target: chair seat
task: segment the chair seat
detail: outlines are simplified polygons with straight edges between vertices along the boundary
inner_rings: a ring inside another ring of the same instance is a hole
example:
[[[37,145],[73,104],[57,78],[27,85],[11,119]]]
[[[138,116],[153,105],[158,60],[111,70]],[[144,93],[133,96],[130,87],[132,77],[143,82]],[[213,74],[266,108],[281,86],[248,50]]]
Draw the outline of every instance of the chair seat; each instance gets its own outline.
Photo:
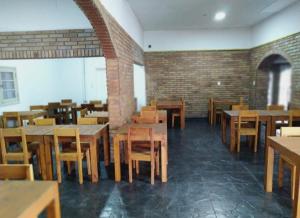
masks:
[[[241,128],[240,131],[240,135],[256,135],[257,133],[256,129],[250,128]]]

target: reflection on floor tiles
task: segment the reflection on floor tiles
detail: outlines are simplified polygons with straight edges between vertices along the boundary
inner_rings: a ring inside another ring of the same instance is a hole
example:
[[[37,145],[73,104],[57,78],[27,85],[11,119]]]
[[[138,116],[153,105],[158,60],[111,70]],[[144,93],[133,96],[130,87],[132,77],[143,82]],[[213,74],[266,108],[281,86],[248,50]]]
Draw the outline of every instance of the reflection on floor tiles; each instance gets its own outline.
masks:
[[[105,169],[101,162],[101,181],[97,184],[92,184],[86,179],[83,185],[78,185],[76,176],[64,179],[60,189],[61,197],[62,217],[66,218],[85,217],[174,217],[182,218],[189,217],[227,217],[231,218],[238,217],[257,217],[261,218],[278,217],[291,217],[290,183],[288,173],[286,177],[283,190],[278,190],[276,175],[274,177],[274,193],[265,193],[263,188],[264,170],[264,148],[262,144],[257,154],[253,154],[253,150],[247,144],[242,144],[240,154],[230,153],[227,147],[221,143],[220,128],[208,126],[207,121],[200,119],[187,120],[186,130],[174,129],[169,129],[169,149],[168,184],[162,184],[157,177],[154,187],[150,185],[150,167],[146,164],[141,166],[141,176],[134,175],[133,185],[127,182],[127,168],[123,165],[122,182],[117,185],[113,180],[113,165]]]

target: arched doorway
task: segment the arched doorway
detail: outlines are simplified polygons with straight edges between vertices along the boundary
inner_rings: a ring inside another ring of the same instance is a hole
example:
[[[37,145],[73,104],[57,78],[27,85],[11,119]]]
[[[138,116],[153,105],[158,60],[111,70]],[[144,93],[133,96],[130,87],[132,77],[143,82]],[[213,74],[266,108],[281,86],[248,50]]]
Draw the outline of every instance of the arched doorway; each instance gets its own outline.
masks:
[[[256,79],[255,100],[256,104],[256,108],[261,109],[265,109],[267,105],[275,104],[279,104],[284,105],[287,110],[291,100],[291,92],[292,72],[292,68],[291,64],[288,59],[283,56],[279,54],[271,54],[262,60],[257,69]]]

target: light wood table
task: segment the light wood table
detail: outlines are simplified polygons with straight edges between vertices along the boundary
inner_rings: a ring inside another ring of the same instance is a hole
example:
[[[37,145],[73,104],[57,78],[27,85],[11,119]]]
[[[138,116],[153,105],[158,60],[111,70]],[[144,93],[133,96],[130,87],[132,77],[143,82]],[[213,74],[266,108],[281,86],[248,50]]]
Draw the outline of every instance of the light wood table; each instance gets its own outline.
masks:
[[[85,142],[89,142],[90,145],[91,159],[92,182],[98,182],[99,175],[98,174],[98,170],[97,141],[103,136],[104,150],[104,161],[106,166],[108,166],[110,162],[110,150],[109,145],[108,124],[104,125],[67,125],[45,126],[29,126],[24,128],[26,136],[28,141],[36,141],[40,142],[41,162],[42,175],[43,179],[49,180],[53,180],[53,175],[52,150],[54,130],[56,128],[79,128],[80,134],[80,140]]]
[[[212,111],[210,114],[211,118],[211,123],[209,124],[214,125],[216,124],[216,115],[217,107],[220,106],[218,107],[223,107],[227,106],[228,107],[232,107],[232,105],[237,105],[241,103],[239,102],[230,100],[222,99],[224,100],[218,99],[213,99],[212,104],[211,112]],[[232,108],[227,108],[230,109]]]
[[[295,198],[293,204],[293,218],[300,218],[300,203],[299,199],[300,195],[299,182],[300,182],[299,178],[300,174],[300,137],[276,137],[268,137],[268,141],[267,146],[265,158],[266,158],[265,163],[265,192],[272,192],[273,184],[274,159],[274,150],[278,151],[282,155],[286,156],[290,160],[296,165],[296,173],[295,194]]]
[[[159,100],[161,101],[157,101],[156,104],[158,110],[170,110],[175,109],[179,110],[180,116],[180,125],[181,129],[184,129],[185,127],[185,107],[181,100],[164,100],[166,101]]]
[[[109,115],[107,111],[94,111],[90,113],[89,112],[86,116],[85,114],[85,117],[92,118],[97,118],[98,122],[98,124],[104,124],[108,122],[109,120]]]
[[[161,123],[167,123],[167,111],[165,110],[158,110],[158,115],[160,124]],[[132,121],[135,122],[136,122],[136,121],[140,115],[140,112],[138,112],[133,115],[132,116]]]
[[[167,182],[167,171],[168,153],[167,132],[167,127],[166,123],[162,123],[158,124],[126,124],[118,129],[115,134],[113,139],[114,147],[114,155],[115,177],[115,181],[117,182],[121,181],[121,171],[120,150],[120,146],[121,142],[127,142],[127,136],[129,127],[140,127],[153,128],[153,133],[154,141],[160,142],[161,146],[161,162],[162,174],[161,176],[162,182]]]
[[[33,182],[29,181],[0,181],[0,218],[31,218],[38,217],[39,214],[46,209],[47,213],[47,217],[52,218],[61,218],[59,195],[58,186],[57,182],[43,181],[37,181]]]

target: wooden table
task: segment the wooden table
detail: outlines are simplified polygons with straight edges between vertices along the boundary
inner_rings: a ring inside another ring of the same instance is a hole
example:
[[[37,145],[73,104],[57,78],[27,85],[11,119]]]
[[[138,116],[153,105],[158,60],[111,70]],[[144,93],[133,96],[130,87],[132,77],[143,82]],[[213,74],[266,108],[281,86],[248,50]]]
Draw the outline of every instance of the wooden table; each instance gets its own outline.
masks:
[[[232,107],[232,105],[236,105],[240,104],[240,102],[229,100],[227,100],[213,99],[212,104],[212,109],[211,107],[212,112],[210,113],[211,119],[210,117],[211,123],[209,124],[214,125],[216,124],[216,115],[217,107],[219,106],[223,107],[225,106]],[[229,109],[231,109],[230,107]]]
[[[86,115],[85,117],[92,118],[97,118],[98,122],[98,124],[104,124],[108,122],[109,120],[109,115],[107,111],[93,111],[93,112]]]
[[[236,146],[236,133],[235,135],[236,129],[236,125],[234,125],[238,122],[239,112],[240,111],[223,111],[222,116],[221,129],[222,127],[222,141],[225,145],[226,143],[226,138],[227,119],[231,120],[230,121],[230,151],[233,152]],[[277,111],[260,110],[256,110],[257,113],[258,111],[259,117],[259,121],[261,122],[265,122],[266,124],[266,143],[267,141],[267,136],[271,136],[272,122],[272,116],[278,114]]]
[[[76,124],[77,122],[77,112],[81,111],[83,109],[88,107],[83,107],[80,105],[76,105],[72,107],[72,115],[73,123]],[[104,110],[104,106],[102,103],[101,105],[97,104],[95,105],[91,108],[89,108],[87,109],[91,112],[95,112],[94,111],[100,112]]]
[[[45,126],[29,126],[24,128],[26,136],[28,141],[36,141],[40,142],[41,164],[42,174],[42,178],[48,180],[52,180],[53,178],[52,150],[54,129],[57,128],[79,128],[80,134],[80,141],[90,142],[91,162],[92,182],[98,182],[98,168],[97,145],[97,141],[103,136],[104,150],[104,161],[106,166],[108,166],[110,162],[109,136],[108,133],[108,124],[103,125],[67,125]]]
[[[58,186],[57,182],[43,181],[37,181],[33,182],[29,181],[0,181],[0,218],[29,218],[38,217],[39,214],[46,209],[47,211],[47,217],[52,218],[61,218],[59,195]]]
[[[39,117],[43,117],[47,115],[47,111],[43,110],[36,110],[32,111],[16,111],[19,112],[21,120],[22,123],[24,119],[25,120],[28,120],[30,125],[31,125],[35,122],[33,122],[34,119]],[[0,124],[2,122],[3,122],[2,116],[0,116],[1,120]]]
[[[158,115],[160,124],[161,123],[167,123],[167,111],[165,110],[158,110]],[[140,112],[138,112],[133,115],[132,116],[132,121],[135,122],[136,122],[136,121],[140,115]]]
[[[160,142],[161,146],[161,162],[162,174],[161,176],[162,182],[167,182],[167,164],[168,154],[167,131],[167,127],[166,123],[161,123],[159,124],[126,124],[118,129],[113,139],[114,147],[114,155],[115,177],[115,181],[117,182],[121,181],[121,174],[120,147],[120,143],[123,142],[127,142],[127,136],[129,127],[140,127],[153,128],[153,133],[154,141]]]
[[[291,160],[296,166],[296,173],[295,194],[295,198],[293,204],[293,218],[300,218],[300,203],[299,199],[300,195],[299,183],[300,171],[300,137],[268,137],[268,140],[265,159],[265,192],[272,192],[273,184],[274,157],[274,150],[278,151],[281,154],[285,156]]]
[[[164,101],[157,101],[156,105],[158,110],[162,110],[175,109],[179,110],[180,116],[180,123],[181,129],[184,129],[185,127],[185,108],[183,102],[179,100],[166,100]]]

